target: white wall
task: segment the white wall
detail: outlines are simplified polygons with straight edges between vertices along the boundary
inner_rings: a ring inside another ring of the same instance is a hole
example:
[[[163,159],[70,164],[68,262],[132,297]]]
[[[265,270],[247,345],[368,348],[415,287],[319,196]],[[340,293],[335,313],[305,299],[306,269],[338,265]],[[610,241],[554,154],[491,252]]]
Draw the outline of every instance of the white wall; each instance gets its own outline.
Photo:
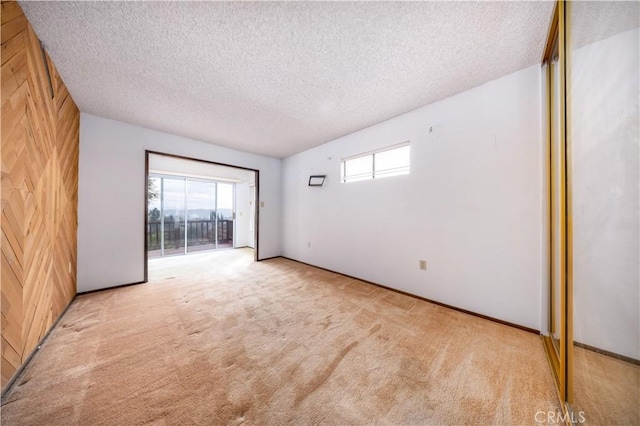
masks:
[[[250,235],[250,226],[249,222],[250,218],[250,197],[249,182],[236,183],[236,213],[235,230],[236,234],[235,243],[235,247],[246,247],[251,245],[252,238]]]
[[[261,259],[281,255],[281,160],[234,150],[137,126],[82,113],[80,129],[78,256],[78,291],[82,292],[140,281],[144,280],[144,239],[145,149],[260,170],[260,201],[266,203],[260,209],[260,240],[259,253]]]
[[[640,30],[634,29],[572,51],[571,110],[573,160],[574,308],[574,339],[579,342],[640,360],[640,209],[639,196],[640,186],[639,131]]]
[[[283,160],[283,256],[351,275],[478,313],[540,330],[540,305],[541,283],[547,280],[541,269],[543,213],[542,209],[543,177],[541,141],[540,66],[533,66],[455,96],[400,116]],[[345,184],[340,183],[340,158],[402,142],[411,140],[411,175]],[[324,187],[307,187],[309,174],[328,174]],[[419,259],[427,259],[428,271],[419,271]]]
[[[257,192],[255,185],[249,185],[249,230],[248,247],[255,248],[256,241],[255,224],[255,217],[257,209],[257,204],[255,200]]]

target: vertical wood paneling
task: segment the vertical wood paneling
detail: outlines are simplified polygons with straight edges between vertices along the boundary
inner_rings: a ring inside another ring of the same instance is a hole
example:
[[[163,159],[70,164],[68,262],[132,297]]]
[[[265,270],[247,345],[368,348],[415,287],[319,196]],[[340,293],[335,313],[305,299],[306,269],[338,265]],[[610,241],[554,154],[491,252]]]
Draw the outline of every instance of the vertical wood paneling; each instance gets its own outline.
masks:
[[[79,112],[50,59],[43,60],[38,39],[16,2],[3,2],[1,4],[1,114],[1,172],[2,186],[0,197],[2,204],[1,227],[1,357],[1,378],[3,388],[45,335],[76,293],[76,252],[79,134]],[[49,67],[54,93],[52,100],[45,66]]]

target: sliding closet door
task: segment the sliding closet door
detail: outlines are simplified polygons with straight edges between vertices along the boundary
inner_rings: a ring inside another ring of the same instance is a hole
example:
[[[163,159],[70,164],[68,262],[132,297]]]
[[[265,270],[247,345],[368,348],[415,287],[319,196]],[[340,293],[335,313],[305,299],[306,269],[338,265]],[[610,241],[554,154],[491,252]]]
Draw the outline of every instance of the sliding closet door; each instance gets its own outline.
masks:
[[[571,360],[571,355],[567,348],[567,341],[570,341],[570,322],[567,315],[570,310],[570,272],[569,268],[570,248],[567,243],[570,230],[568,195],[566,129],[566,80],[564,2],[558,2],[549,34],[543,67],[545,87],[548,154],[548,192],[549,214],[548,218],[549,230],[549,273],[547,330],[543,330],[545,346],[553,371],[557,387],[562,400],[567,400],[569,385],[567,373]]]
[[[639,81],[640,77],[640,8],[638,2],[577,2],[567,3],[568,33],[568,138],[571,149],[571,179],[573,270],[573,346],[574,360],[572,372],[573,391],[569,396],[575,419],[585,419],[585,424],[640,424],[640,141]]]
[[[549,71],[549,118],[550,126],[549,145],[550,155],[549,159],[550,165],[550,261],[551,270],[550,311],[550,334],[554,348],[559,358],[561,354],[562,312],[563,299],[562,294],[563,282],[565,278],[565,243],[564,236],[566,224],[565,219],[566,215],[565,192],[565,149],[564,140],[561,135],[562,131],[561,89],[561,82],[558,43],[557,37],[548,63]]]
[[[640,7],[638,2],[604,2],[560,1],[550,35],[544,68],[547,85],[549,168],[549,240],[550,264],[549,313],[547,335],[544,339],[567,418],[579,424],[640,424],[640,199]]]

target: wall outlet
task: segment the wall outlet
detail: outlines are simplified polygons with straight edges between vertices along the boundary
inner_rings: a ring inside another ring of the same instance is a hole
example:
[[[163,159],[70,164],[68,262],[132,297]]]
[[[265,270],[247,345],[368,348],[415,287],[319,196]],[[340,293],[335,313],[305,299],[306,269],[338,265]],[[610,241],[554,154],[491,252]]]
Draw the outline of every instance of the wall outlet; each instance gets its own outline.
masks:
[[[425,260],[420,260],[419,262],[419,266],[420,270],[427,270],[427,261]]]

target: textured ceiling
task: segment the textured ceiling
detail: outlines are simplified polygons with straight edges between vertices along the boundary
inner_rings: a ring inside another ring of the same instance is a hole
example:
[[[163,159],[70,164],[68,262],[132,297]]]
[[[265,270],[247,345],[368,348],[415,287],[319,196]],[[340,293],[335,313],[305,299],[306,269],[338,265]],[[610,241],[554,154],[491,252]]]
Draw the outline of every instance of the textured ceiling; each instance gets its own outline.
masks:
[[[637,28],[640,24],[640,1],[572,1],[568,13],[570,24],[569,37],[571,48],[576,49],[615,35],[628,30]]]
[[[45,45],[81,111],[242,150],[283,158],[534,64],[540,61],[553,8],[553,2],[118,2],[27,2],[20,4]]]

